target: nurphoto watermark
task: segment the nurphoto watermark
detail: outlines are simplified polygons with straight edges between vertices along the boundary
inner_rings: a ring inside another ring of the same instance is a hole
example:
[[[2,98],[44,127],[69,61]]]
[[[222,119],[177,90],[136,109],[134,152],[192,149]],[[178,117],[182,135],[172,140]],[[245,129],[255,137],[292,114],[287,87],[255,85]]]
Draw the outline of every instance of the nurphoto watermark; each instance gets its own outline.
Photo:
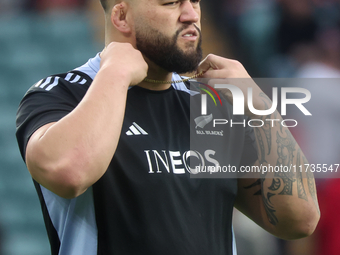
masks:
[[[189,155],[186,159],[187,165],[193,178],[250,178],[271,173],[282,178],[289,178],[293,174],[309,177],[311,172],[316,178],[340,178],[340,173],[338,169],[340,161],[335,151],[340,145],[340,140],[334,127],[340,125],[340,118],[335,118],[340,110],[340,102],[337,106],[334,100],[339,101],[335,95],[340,94],[340,79],[231,79],[217,80],[199,79],[190,83],[191,99],[191,107],[190,120],[191,124],[190,141],[190,150],[196,152]],[[202,155],[209,150],[209,158],[194,156]],[[276,160],[270,160],[272,155],[276,156]],[[325,135],[324,129],[328,131]]]

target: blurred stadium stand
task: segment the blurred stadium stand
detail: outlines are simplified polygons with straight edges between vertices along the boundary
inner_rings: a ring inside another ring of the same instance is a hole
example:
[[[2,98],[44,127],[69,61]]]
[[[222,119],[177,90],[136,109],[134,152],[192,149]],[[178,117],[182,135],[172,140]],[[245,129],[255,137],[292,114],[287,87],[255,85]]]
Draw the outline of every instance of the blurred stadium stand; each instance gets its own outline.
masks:
[[[100,49],[92,39],[92,28],[86,13],[69,12],[50,15],[42,15],[30,14],[13,16],[1,14],[0,21],[0,157],[0,224],[2,228],[3,242],[3,255],[42,255],[51,254],[37,195],[31,178],[20,156],[15,137],[15,119],[16,111],[21,99],[30,86],[47,76],[51,74],[65,72],[85,63],[89,57],[94,56]]]

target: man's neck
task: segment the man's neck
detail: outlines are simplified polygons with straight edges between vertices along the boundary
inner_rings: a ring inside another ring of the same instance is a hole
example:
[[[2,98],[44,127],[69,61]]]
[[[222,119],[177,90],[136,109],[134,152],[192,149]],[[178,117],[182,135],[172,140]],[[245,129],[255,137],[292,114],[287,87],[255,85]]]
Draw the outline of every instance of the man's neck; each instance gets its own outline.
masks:
[[[151,90],[159,90],[157,91],[169,89],[171,85],[172,84],[168,82],[172,80],[172,72],[169,72],[163,69],[156,65],[152,62],[146,59],[147,62],[149,67],[147,77],[148,79],[158,81],[164,81],[164,83],[154,82],[156,83],[150,82],[142,81],[138,86]]]
[[[157,84],[144,81],[137,85],[137,86],[150,90],[159,91],[166,90],[170,88],[171,86],[171,84]]]

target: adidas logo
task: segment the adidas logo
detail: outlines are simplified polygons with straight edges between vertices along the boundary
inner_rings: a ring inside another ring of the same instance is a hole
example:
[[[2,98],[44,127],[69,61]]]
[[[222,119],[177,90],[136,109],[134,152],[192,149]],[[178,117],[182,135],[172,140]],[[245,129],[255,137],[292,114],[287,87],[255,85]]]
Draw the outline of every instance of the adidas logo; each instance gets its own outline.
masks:
[[[130,136],[137,135],[148,135],[148,133],[140,127],[137,123],[133,122],[133,125],[130,126],[128,132],[127,130],[126,135]]]
[[[78,83],[82,85],[86,83],[87,81],[86,79],[82,78],[78,75],[73,73],[68,73],[66,77],[65,76],[65,80],[70,82],[71,83]]]

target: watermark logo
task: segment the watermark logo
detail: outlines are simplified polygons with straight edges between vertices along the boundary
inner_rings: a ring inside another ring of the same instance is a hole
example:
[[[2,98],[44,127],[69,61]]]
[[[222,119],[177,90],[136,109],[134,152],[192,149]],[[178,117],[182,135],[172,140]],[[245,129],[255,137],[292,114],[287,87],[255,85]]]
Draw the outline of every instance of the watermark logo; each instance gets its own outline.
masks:
[[[205,88],[199,87],[199,89],[207,93],[208,94],[201,94],[201,99],[202,97],[201,104],[201,114],[203,115],[207,115],[207,95],[209,95],[212,99],[216,107],[217,105],[217,103],[213,95],[213,94],[217,97],[219,101],[221,106],[223,105],[222,102],[222,101],[217,91],[211,86],[204,83],[198,82],[198,84],[199,84],[206,87],[206,88]],[[208,88],[210,91],[209,90],[205,89]],[[210,92],[211,91],[212,91],[212,93]]]
[[[231,124],[229,126],[240,125],[254,127],[262,127],[269,121],[273,127],[275,122],[280,121],[282,126],[287,127],[296,127],[298,124],[297,120],[293,119],[280,120],[275,118],[271,119],[271,118],[263,120],[262,118],[257,120],[253,119],[247,121],[237,122],[233,119],[213,118],[213,115],[208,113],[208,95],[210,96],[216,106],[218,106],[218,100],[221,106],[223,106],[223,102],[220,97],[224,94],[231,98],[233,107],[232,110],[232,114],[235,115],[244,116],[246,106],[248,111],[257,116],[271,116],[277,110],[280,102],[281,113],[282,117],[287,115],[287,106],[290,105],[296,108],[306,116],[310,116],[312,115],[303,104],[305,104],[310,101],[311,97],[310,91],[304,88],[296,87],[272,87],[272,98],[271,102],[265,103],[267,109],[256,109],[254,105],[253,88],[251,87],[246,88],[247,92],[246,97],[242,89],[236,85],[226,84],[207,85],[206,83],[198,82],[201,85],[199,89],[205,93],[201,93],[201,115],[194,120],[196,125],[196,131],[198,128],[202,129],[212,121],[214,129],[219,125]],[[204,134],[201,131],[200,134]]]
[[[213,120],[213,116],[211,113],[210,115],[202,116],[198,117],[194,120],[196,124],[196,130],[199,127],[203,129],[203,128]]]
[[[292,104],[296,106],[305,115],[312,115],[302,104],[309,102],[311,98],[311,94],[308,90],[304,88],[290,87],[281,88],[281,115],[286,115],[287,104]],[[233,99],[233,115],[245,115],[245,97],[241,89],[234,85],[226,84],[216,84],[213,88],[209,85],[205,85],[214,90],[218,96],[216,89],[227,89],[231,92]],[[266,110],[258,110],[254,108],[253,103],[253,93],[252,88],[248,88],[248,96],[247,101],[249,110],[254,114],[260,116],[265,116],[274,113],[277,108],[278,104],[278,88],[273,87],[272,92],[273,95],[271,108]],[[202,93],[201,98],[201,115],[207,115],[207,95]],[[306,95],[304,98],[288,99],[287,96],[288,93],[298,93]],[[217,103],[213,97],[215,104]],[[219,100],[221,98],[218,95]],[[210,96],[212,96],[210,92]],[[205,91],[204,89],[201,90]]]

